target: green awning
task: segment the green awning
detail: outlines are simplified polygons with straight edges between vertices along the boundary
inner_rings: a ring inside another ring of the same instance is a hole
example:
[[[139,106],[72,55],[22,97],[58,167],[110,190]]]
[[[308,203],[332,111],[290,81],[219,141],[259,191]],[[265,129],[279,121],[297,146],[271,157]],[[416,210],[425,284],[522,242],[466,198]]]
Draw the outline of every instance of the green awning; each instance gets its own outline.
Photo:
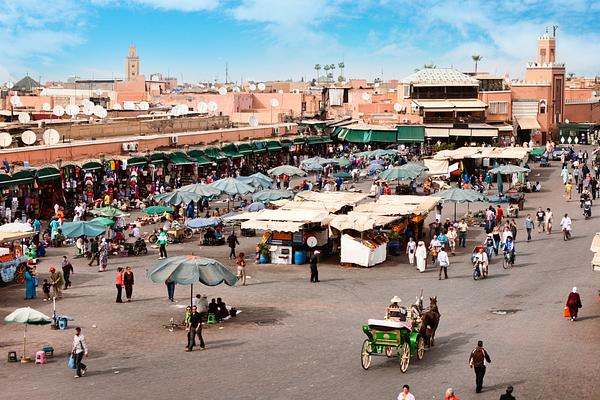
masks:
[[[277,141],[274,140],[272,141],[267,142],[267,150],[270,152],[277,152],[281,150],[282,148],[281,142]]]
[[[217,161],[220,161],[227,160],[228,157],[223,153],[220,149],[212,147],[213,148],[208,148],[204,150],[206,156]]]
[[[252,145],[249,143],[242,143],[238,145],[238,153],[240,153],[242,155],[251,154],[252,152]]]
[[[195,157],[195,159],[198,165],[200,166],[212,164],[212,161],[209,159],[202,156],[197,156],[199,157]]]
[[[8,187],[9,186],[8,181],[9,183],[11,179],[10,175],[2,173],[0,175],[0,188]]]
[[[323,138],[322,136],[322,142],[325,143],[331,143],[334,141],[330,138],[332,137],[328,137],[324,136]]]
[[[172,156],[168,158],[170,162],[176,165],[193,165],[191,164],[195,163],[186,157],[176,156]]]
[[[149,160],[145,157],[132,157],[127,160],[127,167],[135,167],[144,165],[148,164]]]
[[[25,169],[20,171],[13,174],[8,182],[7,186],[25,185],[32,184],[34,180],[36,169]]]
[[[371,133],[370,142],[389,143],[396,143],[396,136],[397,132],[395,131],[381,130],[371,130],[370,135]]]
[[[293,145],[293,144],[292,140],[288,139],[282,139],[280,142],[283,148],[284,147],[289,147]]]
[[[267,143],[265,142],[253,142],[252,144],[253,152],[256,154],[265,152],[267,149]]]
[[[100,162],[94,161],[90,161],[85,163],[84,163],[81,168],[85,171],[96,171],[102,169],[102,163]]]
[[[293,141],[294,144],[302,144],[306,143],[306,139],[303,137],[296,137],[298,138],[294,138]]]
[[[402,143],[420,143],[424,142],[425,130],[424,126],[420,125],[399,125],[397,128],[397,142]]]
[[[164,153],[154,153],[150,155],[150,162],[154,164],[161,163],[165,161],[165,158]]]
[[[197,149],[196,149],[188,152],[187,155],[193,158],[198,158],[196,157],[204,156],[205,155],[204,151]]]
[[[357,130],[344,128],[346,129],[338,135],[338,139],[353,143],[366,143],[370,142],[371,134],[370,130]]]
[[[321,137],[319,136],[311,136],[307,138],[307,141],[309,145],[312,144],[322,144],[323,142]]]
[[[243,155],[239,153],[238,148],[235,144],[231,143],[226,145],[221,148],[222,151],[227,157],[232,159],[239,158],[243,157]]]
[[[341,132],[342,128],[343,127],[337,127],[331,132],[331,136],[336,136]]]
[[[37,177],[39,182],[43,182],[55,180],[61,180],[60,171],[58,168],[50,167],[45,167],[47,168],[42,168],[37,171]]]

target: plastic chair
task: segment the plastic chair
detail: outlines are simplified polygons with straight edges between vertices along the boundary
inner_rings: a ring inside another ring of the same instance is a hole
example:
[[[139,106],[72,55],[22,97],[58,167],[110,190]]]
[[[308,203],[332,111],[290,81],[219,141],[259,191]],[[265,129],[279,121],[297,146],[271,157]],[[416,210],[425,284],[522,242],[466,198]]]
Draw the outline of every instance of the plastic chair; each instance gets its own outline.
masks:
[[[54,349],[52,346],[46,345],[48,346],[43,347],[42,350],[45,354],[47,358],[52,357],[53,357]]]
[[[217,320],[215,314],[209,313],[207,317],[207,325],[214,324],[218,323],[217,322]]]
[[[43,351],[38,351],[37,353],[36,351],[35,364],[44,364],[46,363],[46,359],[45,352]]]

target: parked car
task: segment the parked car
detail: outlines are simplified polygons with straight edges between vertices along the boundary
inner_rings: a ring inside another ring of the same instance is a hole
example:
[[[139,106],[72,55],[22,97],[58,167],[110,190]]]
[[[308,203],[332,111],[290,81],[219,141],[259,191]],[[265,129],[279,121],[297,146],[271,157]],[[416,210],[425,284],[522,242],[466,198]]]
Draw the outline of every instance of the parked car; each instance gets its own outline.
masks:
[[[554,148],[552,155],[552,159],[555,160],[560,160],[561,158],[561,154],[563,150],[570,156],[572,152],[576,151],[574,150],[573,146],[564,145],[559,145]]]

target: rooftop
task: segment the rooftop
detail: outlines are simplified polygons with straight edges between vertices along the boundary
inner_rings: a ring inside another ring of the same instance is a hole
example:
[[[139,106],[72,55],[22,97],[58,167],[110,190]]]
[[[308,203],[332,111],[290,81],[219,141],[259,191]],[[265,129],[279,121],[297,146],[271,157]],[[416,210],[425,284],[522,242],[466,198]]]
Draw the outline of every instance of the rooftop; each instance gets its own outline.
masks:
[[[417,71],[402,80],[403,83],[408,83],[419,86],[479,86],[479,81],[453,68],[425,68]]]

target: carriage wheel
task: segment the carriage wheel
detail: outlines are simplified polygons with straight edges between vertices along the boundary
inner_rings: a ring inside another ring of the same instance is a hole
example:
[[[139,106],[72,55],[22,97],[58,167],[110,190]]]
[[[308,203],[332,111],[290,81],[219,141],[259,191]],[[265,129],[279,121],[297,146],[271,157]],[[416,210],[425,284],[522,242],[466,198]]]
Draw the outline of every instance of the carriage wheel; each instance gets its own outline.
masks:
[[[388,358],[392,357],[393,353],[393,351],[392,347],[386,346],[385,349],[385,353]]]
[[[187,228],[184,231],[184,237],[187,239],[191,239],[193,236],[193,231],[191,229]]]
[[[371,363],[371,352],[370,354],[371,348],[370,341],[367,339],[365,339],[362,346],[361,359],[361,364],[363,369],[367,370],[369,367]]]
[[[21,284],[25,282],[25,278],[26,264],[21,264],[16,268],[14,281],[18,284]]]
[[[150,235],[148,239],[149,243],[154,244],[157,242],[158,238],[158,236],[154,234],[153,234],[151,235]]]
[[[419,360],[423,359],[425,352],[425,341],[423,337],[419,336],[418,340],[417,341],[417,359]]]
[[[402,352],[400,355],[400,369],[402,373],[406,372],[408,368],[410,360],[410,346],[408,342],[404,342],[402,346]]]

